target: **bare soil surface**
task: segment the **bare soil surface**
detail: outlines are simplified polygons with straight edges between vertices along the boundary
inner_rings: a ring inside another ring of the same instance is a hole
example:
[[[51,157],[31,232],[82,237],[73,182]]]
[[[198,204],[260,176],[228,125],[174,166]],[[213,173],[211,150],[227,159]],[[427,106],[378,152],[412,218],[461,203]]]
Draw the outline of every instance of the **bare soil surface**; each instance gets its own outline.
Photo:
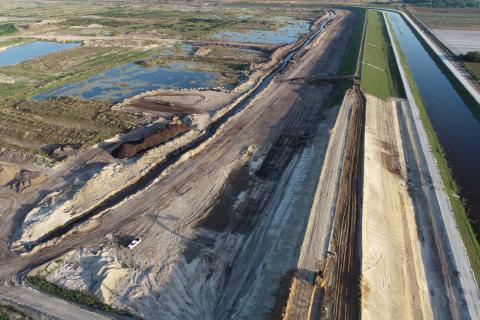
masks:
[[[415,208],[407,188],[407,167],[397,113],[397,104],[393,101],[386,102],[372,96],[367,96],[365,132],[365,148],[362,223],[362,273],[361,277],[362,299],[361,318],[370,319],[396,319],[401,312],[403,319],[433,319],[432,309],[420,245],[415,216]]]
[[[304,319],[309,317],[311,313],[312,296],[315,291],[315,280],[318,274],[323,271],[327,256],[327,250],[331,234],[339,181],[347,127],[354,98],[350,91],[345,97],[336,120],[335,126],[331,130],[329,143],[321,173],[316,189],[315,195],[298,262],[291,287],[285,313],[285,319]]]
[[[448,46],[451,51],[457,54],[465,54],[471,51],[480,51],[480,30],[459,30],[437,29],[433,29],[434,34],[444,43]]]
[[[108,299],[114,303],[146,318],[223,318],[233,316],[249,319],[252,314],[264,314],[273,310],[283,274],[297,264],[298,249],[301,242],[315,188],[311,188],[310,201],[301,194],[305,180],[313,187],[321,171],[319,167],[327,144],[329,130],[333,124],[337,109],[323,110],[323,104],[331,88],[328,84],[316,86],[301,82],[291,83],[274,80],[244,109],[222,125],[209,140],[185,155],[165,171],[147,188],[129,197],[86,226],[51,242],[22,257],[9,256],[2,261],[2,275],[49,260],[86,242],[101,244],[110,243],[103,238],[116,229],[115,236],[142,237],[142,243],[132,251],[113,244],[105,254],[116,257],[128,270],[127,275],[117,282]],[[334,72],[339,65],[346,42],[340,30],[347,31],[348,16],[346,12],[341,12],[335,22],[324,31],[332,35],[326,41],[317,43],[301,52],[286,72],[299,68],[306,68],[317,74]],[[139,173],[132,164],[112,161],[108,154],[97,149],[92,149],[88,159],[93,160],[87,175],[102,171],[85,190],[96,197],[112,184],[125,185],[123,178],[111,181],[112,177]],[[220,226],[202,225],[213,212],[221,195],[227,194],[231,185],[241,192],[232,194],[235,199],[232,205],[216,211],[217,217],[213,221],[226,219],[226,223]],[[310,63],[302,61],[302,56],[311,56],[330,61],[328,69],[311,69]],[[246,182],[235,182],[232,173],[243,168],[247,171]],[[87,163],[83,155],[67,161],[69,168]],[[48,179],[44,187],[54,190],[59,181]],[[261,167],[263,158],[274,165],[273,170]],[[256,303],[250,297],[265,297],[265,304]],[[298,212],[293,205],[299,201],[305,208]],[[77,174],[79,184],[84,184],[82,172]],[[120,143],[112,141],[106,150]],[[256,286],[257,281],[271,285]],[[293,234],[298,237],[297,241],[290,241]],[[276,153],[279,159],[278,164],[273,161]],[[99,201],[92,198],[84,204]],[[141,160],[151,163],[152,157]],[[51,193],[51,200],[59,196]],[[312,175],[309,168],[316,168]],[[270,281],[269,276],[279,281]],[[59,171],[57,178],[63,177]]]

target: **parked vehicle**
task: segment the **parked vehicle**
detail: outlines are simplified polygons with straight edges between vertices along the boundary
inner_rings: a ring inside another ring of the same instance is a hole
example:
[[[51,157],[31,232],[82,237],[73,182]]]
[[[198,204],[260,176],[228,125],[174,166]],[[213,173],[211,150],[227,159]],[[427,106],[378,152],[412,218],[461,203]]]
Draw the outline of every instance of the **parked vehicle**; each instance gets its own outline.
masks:
[[[134,239],[128,244],[128,248],[132,250],[134,248],[139,244],[140,244],[142,240],[140,239],[142,238],[136,238]]]

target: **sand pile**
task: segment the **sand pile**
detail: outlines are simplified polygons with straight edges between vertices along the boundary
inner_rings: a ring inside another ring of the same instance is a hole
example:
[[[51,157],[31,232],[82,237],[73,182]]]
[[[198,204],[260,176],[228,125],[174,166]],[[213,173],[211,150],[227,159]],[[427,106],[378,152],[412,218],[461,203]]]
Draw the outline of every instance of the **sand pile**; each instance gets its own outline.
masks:
[[[108,304],[112,303],[116,288],[120,283],[129,279],[128,275],[129,273],[127,268],[123,267],[118,258],[114,253],[112,249],[108,250],[101,248],[84,248],[77,251],[74,251],[63,257],[62,261],[55,261],[47,265],[43,272],[49,274],[45,277],[48,281],[70,289],[92,292]]]

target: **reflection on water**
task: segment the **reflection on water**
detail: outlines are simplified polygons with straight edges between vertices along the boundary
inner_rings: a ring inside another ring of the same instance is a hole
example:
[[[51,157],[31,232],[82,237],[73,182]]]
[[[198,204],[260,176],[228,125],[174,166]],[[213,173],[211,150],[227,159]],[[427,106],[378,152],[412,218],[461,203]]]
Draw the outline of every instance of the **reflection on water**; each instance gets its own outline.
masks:
[[[29,43],[20,45],[16,45],[8,48],[0,52],[0,67],[19,63],[23,61],[29,60],[34,58],[40,56],[50,53],[55,52],[81,45],[78,43],[62,43],[42,41],[36,41]]]
[[[229,31],[225,31],[214,34],[211,38],[218,39],[222,39],[237,42],[263,43],[270,44],[285,44],[294,42],[303,34],[308,33],[310,26],[310,22],[305,20],[294,20],[288,17],[277,17],[272,20],[281,21],[287,21],[289,25],[276,29],[278,30],[261,30],[255,29],[244,32]]]
[[[395,33],[409,65],[430,119],[445,152],[447,160],[452,169],[455,179],[461,188],[461,197],[467,200],[467,208],[474,223],[474,227],[478,238],[480,231],[480,122],[473,114],[467,103],[455,89],[403,19],[397,13],[388,13]]]
[[[174,62],[166,66],[162,66],[158,65],[146,67],[133,63],[129,63],[106,71],[95,75],[83,81],[63,85],[32,97],[35,99],[44,99],[56,96],[80,96],[84,98],[89,98],[110,100],[116,102],[148,90],[163,88],[192,88],[214,86],[218,85],[218,81],[220,76],[217,72],[209,71],[202,71],[194,70],[195,67],[201,67],[201,63],[187,62]]]

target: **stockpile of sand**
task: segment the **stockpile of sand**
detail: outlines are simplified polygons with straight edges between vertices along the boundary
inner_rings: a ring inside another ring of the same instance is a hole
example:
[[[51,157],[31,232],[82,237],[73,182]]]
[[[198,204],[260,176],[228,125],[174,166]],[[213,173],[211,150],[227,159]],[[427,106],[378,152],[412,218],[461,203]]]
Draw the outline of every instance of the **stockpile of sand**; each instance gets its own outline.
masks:
[[[46,279],[48,281],[69,289],[92,292],[108,304],[112,303],[114,294],[118,285],[122,282],[129,280],[127,268],[123,266],[113,251],[113,249],[105,250],[102,248],[83,248],[65,255],[62,259],[52,262],[45,266],[43,270],[37,271],[40,275],[47,274]]]

